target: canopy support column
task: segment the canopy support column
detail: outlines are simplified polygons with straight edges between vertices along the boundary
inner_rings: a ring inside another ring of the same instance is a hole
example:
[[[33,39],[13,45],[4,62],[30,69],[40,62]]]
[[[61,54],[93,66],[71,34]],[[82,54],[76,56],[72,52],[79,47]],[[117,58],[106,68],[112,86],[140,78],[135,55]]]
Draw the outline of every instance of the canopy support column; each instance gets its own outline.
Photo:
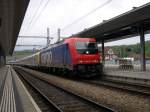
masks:
[[[4,66],[6,63],[6,58],[3,52],[0,50],[0,67]]]
[[[145,71],[146,69],[145,56],[145,40],[144,29],[141,25],[140,30],[140,42],[141,56],[141,61],[140,59],[141,67],[141,71]]]
[[[105,63],[105,58],[104,45],[104,41],[102,41],[102,60],[103,66]]]

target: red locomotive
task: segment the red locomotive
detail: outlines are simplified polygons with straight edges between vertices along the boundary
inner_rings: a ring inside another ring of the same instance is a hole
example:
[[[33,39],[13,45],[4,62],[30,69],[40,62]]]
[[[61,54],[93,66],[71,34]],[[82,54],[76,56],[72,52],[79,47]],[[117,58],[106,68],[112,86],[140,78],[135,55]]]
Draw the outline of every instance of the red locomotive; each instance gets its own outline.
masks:
[[[49,68],[47,69],[53,72],[59,71],[61,73],[71,73],[71,75],[76,75],[84,77],[89,77],[97,75],[101,73],[103,69],[103,67],[101,61],[101,57],[98,51],[98,49],[96,41],[94,38],[83,38],[75,37],[65,38],[64,40],[57,43],[53,44],[37,53],[33,55],[16,61],[17,64],[30,67],[43,68]]]

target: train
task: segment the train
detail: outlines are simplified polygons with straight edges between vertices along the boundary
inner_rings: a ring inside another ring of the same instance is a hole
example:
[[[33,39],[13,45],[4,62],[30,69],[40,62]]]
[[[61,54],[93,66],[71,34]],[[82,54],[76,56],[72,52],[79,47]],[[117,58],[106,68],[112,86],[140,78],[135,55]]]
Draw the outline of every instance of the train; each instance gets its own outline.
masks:
[[[95,38],[86,38],[74,37],[70,37],[63,40],[49,46],[30,56],[25,57],[21,59],[19,59],[13,62],[14,63],[17,65],[27,67],[41,69],[47,69],[51,72],[53,73],[68,74],[75,76],[86,77],[90,77],[100,75],[103,71],[102,59],[101,55],[98,51],[98,47]]]

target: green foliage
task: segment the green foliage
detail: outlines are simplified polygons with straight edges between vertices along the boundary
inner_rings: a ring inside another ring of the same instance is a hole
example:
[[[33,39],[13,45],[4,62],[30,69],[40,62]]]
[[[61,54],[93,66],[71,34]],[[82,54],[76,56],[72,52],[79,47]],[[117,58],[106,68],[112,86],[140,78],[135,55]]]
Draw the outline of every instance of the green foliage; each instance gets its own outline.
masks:
[[[140,54],[140,45],[138,42],[137,44],[131,45],[126,45],[116,46],[112,46],[113,49],[118,53],[119,57],[126,57],[130,55],[131,54],[135,55]],[[145,51],[146,57],[150,58],[150,41],[146,41],[145,44]]]
[[[146,49],[145,53],[147,57],[150,57],[150,41],[146,41],[145,45],[145,49]]]
[[[6,59],[7,61],[14,60],[25,57],[26,56],[28,56],[34,53],[33,52],[32,50],[25,50],[23,51],[14,51],[13,55],[11,56],[7,56]]]
[[[22,51],[16,51],[12,54],[15,55],[24,55],[33,54],[33,51],[29,50],[26,50]]]

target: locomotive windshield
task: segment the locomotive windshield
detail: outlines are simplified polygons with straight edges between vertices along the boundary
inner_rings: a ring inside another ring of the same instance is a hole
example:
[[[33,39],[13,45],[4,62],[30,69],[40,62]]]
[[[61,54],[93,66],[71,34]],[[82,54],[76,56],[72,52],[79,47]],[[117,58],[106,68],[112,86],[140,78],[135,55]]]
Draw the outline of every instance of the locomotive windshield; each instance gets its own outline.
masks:
[[[76,48],[78,53],[83,54],[94,54],[98,53],[98,48],[96,42],[76,42]]]

